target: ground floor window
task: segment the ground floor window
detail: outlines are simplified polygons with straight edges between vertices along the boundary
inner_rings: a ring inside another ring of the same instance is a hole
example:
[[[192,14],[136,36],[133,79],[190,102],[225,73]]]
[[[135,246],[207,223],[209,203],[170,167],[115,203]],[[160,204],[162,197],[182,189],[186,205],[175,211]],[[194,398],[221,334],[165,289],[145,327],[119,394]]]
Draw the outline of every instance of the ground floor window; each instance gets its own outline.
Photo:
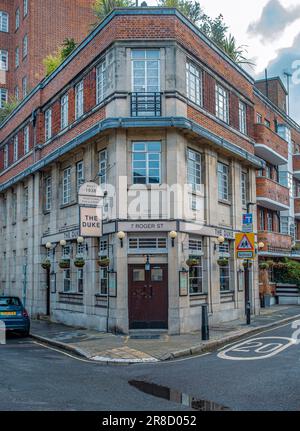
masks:
[[[83,269],[78,269],[77,274],[77,287],[78,293],[83,293],[84,289],[83,278]]]
[[[101,268],[100,269],[100,294],[103,295],[107,295],[108,293],[108,267],[103,267]]]
[[[230,267],[229,262],[227,266],[220,267],[220,288],[221,292],[225,292],[230,290]]]
[[[63,271],[64,277],[63,282],[64,292],[70,292],[71,288],[71,278],[70,269],[67,269]]]
[[[202,261],[202,257],[200,256],[190,256],[190,259],[197,261],[197,264],[194,266],[190,266],[189,271],[189,291],[191,295],[194,295],[203,293],[203,276]]]

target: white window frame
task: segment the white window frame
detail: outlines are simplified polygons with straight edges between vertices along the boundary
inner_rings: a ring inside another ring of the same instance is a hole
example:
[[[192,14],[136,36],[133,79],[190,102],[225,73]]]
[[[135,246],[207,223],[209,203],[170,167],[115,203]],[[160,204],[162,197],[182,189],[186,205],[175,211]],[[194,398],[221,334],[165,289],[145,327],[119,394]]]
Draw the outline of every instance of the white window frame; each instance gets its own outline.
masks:
[[[23,17],[26,17],[28,14],[28,0],[23,0]]]
[[[69,167],[63,170],[63,180],[62,201],[63,205],[66,205],[70,203],[71,201],[71,167]]]
[[[4,169],[7,169],[8,167],[9,153],[8,155],[9,149],[8,144],[5,144],[4,147],[3,152],[4,150]]]
[[[82,79],[75,87],[75,118],[76,120],[83,116],[84,110],[84,83]]]
[[[27,76],[25,76],[24,78],[23,76],[22,83],[22,91],[23,97],[24,99],[27,95]]]
[[[223,293],[230,292],[230,283],[231,279],[230,268],[230,261],[228,258],[228,265],[224,267],[219,266],[219,270],[220,288],[220,292]],[[223,279],[224,280],[228,280],[228,285],[226,289],[222,288],[222,284],[221,280]],[[224,272],[226,271],[226,273]],[[225,273],[225,276],[224,274]]]
[[[0,70],[5,71],[9,70],[8,69],[8,51],[3,49],[1,49],[0,52]]]
[[[192,192],[200,192],[201,188],[201,174],[202,176],[201,167],[201,153],[190,148],[187,148],[187,179],[188,185],[190,185],[192,189]]]
[[[83,293],[84,291],[84,272],[83,268],[78,268],[77,271],[77,292],[79,293]],[[81,289],[80,287],[81,285]]]
[[[229,167],[226,163],[218,162],[217,166],[218,174],[218,196],[219,200],[225,201],[229,202]]]
[[[203,260],[201,255],[197,255],[191,254],[190,253],[189,258],[193,259],[194,258],[198,260],[199,264],[193,267],[190,267],[189,270],[189,276],[188,274],[189,282],[189,295],[191,296],[195,296],[203,294]],[[191,289],[191,280],[201,280],[201,289],[197,290],[197,292],[192,292]],[[200,276],[196,276],[196,277],[191,274],[195,269],[196,267],[200,274]]]
[[[9,14],[7,12],[1,11],[0,12],[0,31],[8,33],[9,31]]]
[[[131,49],[132,77],[132,91],[137,93],[150,92],[148,93],[160,92],[160,49]],[[147,66],[147,62],[154,62],[155,60],[157,63],[157,73],[157,77],[148,77],[149,68]],[[136,62],[140,63],[142,60],[145,64],[142,71],[144,71],[143,75],[138,78],[136,77],[134,72],[137,70],[136,66]],[[154,51],[158,53],[157,58],[153,58],[147,57],[147,53],[154,52]],[[138,86],[136,83],[136,78],[144,80],[143,84]],[[156,85],[150,85],[151,80],[157,79]],[[140,57],[136,56],[135,58],[135,53],[140,53]],[[151,87],[155,87],[155,90],[151,89]]]
[[[19,99],[19,88],[20,87],[16,86],[14,92],[15,97],[18,102]]]
[[[14,150],[14,154],[13,159],[15,163],[18,159],[19,152],[18,149],[19,142],[18,135],[15,135],[14,138],[13,142],[15,143],[13,144]]]
[[[162,171],[161,167],[162,155],[162,141],[132,141],[132,184],[142,184],[146,185],[153,184],[159,185],[162,181]],[[137,169],[144,170],[145,172],[145,182],[141,183],[142,182],[136,182],[134,178],[140,178],[134,175]],[[149,150],[149,146],[152,144],[160,144],[160,150]],[[144,160],[137,160],[134,156],[138,154],[145,154]],[[151,161],[152,162],[158,162],[158,168],[151,168]],[[159,172],[158,177],[155,175],[150,175],[151,169]],[[139,150],[134,148],[138,145],[144,145],[144,150]],[[158,178],[158,182],[150,182],[150,178]],[[154,155],[158,155],[158,160],[153,159],[149,156]],[[135,166],[140,166],[139,163],[141,163],[144,162],[145,167],[141,168]]]
[[[216,103],[215,109],[216,117],[228,124],[229,124],[229,92],[224,87],[219,84],[216,84],[215,91],[215,99],[216,97],[215,105]]]
[[[16,47],[15,52],[15,67],[18,68],[20,64],[20,60],[19,55],[20,52],[19,47]]]
[[[149,237],[143,236],[139,236],[135,237],[130,237],[128,241],[128,253],[133,254],[157,254],[166,253],[168,246],[166,237],[159,237],[153,236]]]
[[[45,211],[51,211],[52,205],[52,178],[53,177],[49,176],[45,179]]]
[[[1,88],[0,91],[0,108],[3,108],[5,103],[7,103],[8,97],[8,92],[6,88]]]
[[[63,274],[63,289],[64,293],[68,293],[71,292],[71,270],[69,269],[64,269]]]
[[[85,178],[84,165],[84,161],[82,160],[76,163],[76,180],[77,190],[78,192],[80,187],[84,182]]]
[[[191,100],[191,101],[199,106],[203,106],[203,73],[201,69],[193,63],[187,60],[186,65],[186,86],[187,98]]]
[[[247,106],[245,102],[239,101],[239,131],[244,134],[246,135],[247,133]]]
[[[104,150],[99,151],[98,156],[98,165],[99,173],[98,171],[99,179],[99,185],[103,187],[101,188],[105,188],[107,184],[107,176],[108,154],[107,149],[102,149]]]
[[[61,130],[65,129],[68,126],[69,122],[68,116],[69,112],[69,105],[68,107],[69,102],[68,98],[68,94],[65,94],[61,99]]]
[[[29,190],[28,186],[25,186],[23,192],[23,216],[26,220],[28,218],[29,202]]]
[[[29,125],[25,126],[24,131],[24,155],[26,155],[29,151],[29,126],[27,126]]]
[[[50,108],[45,111],[45,140],[46,142],[51,139],[52,135],[52,108]]]
[[[23,54],[23,58],[25,58],[28,54],[28,36],[26,33],[23,38],[23,48],[22,52]]]
[[[263,124],[263,117],[260,113],[256,113],[256,123],[259,124]]]
[[[107,78],[106,73],[107,75],[106,65],[106,61],[105,59],[97,66],[96,71],[96,103],[99,104],[104,100],[106,96],[107,84]]]
[[[18,30],[20,26],[20,10],[21,9],[17,8],[15,14],[15,30]]]
[[[242,171],[241,174],[241,195],[242,207],[246,207],[247,203],[247,193],[248,177],[247,172]]]

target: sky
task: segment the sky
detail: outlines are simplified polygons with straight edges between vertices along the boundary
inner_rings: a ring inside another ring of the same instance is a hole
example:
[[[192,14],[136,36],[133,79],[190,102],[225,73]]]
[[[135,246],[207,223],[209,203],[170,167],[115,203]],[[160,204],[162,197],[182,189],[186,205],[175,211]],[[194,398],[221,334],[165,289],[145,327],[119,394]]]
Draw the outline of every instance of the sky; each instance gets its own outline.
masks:
[[[229,27],[229,32],[235,36],[239,45],[247,45],[247,57],[253,60],[257,64],[254,68],[246,70],[256,78],[264,78],[264,71],[267,67],[269,76],[280,76],[286,85],[285,71],[292,73],[290,81],[290,115],[300,123],[300,110],[299,101],[297,107],[297,99],[300,100],[300,0],[199,0],[201,6],[208,15],[212,17],[222,14],[226,23]],[[149,6],[156,6],[156,0],[146,0]]]

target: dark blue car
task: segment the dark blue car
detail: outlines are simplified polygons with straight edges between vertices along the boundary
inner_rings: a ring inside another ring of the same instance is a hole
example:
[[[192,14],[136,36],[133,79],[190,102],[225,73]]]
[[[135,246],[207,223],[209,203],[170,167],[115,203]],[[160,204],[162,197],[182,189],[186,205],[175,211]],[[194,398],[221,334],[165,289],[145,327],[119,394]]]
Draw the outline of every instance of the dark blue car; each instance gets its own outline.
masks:
[[[6,327],[6,331],[14,331],[22,333],[23,336],[28,336],[30,332],[30,320],[28,314],[21,301],[18,297],[10,296],[0,296],[0,321],[4,322]]]

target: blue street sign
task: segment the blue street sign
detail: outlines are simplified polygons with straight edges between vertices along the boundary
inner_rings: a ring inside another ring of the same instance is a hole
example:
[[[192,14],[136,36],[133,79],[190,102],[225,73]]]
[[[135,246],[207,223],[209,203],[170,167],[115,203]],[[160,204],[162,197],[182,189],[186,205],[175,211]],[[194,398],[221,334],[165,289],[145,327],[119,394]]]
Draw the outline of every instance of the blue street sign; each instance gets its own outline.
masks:
[[[251,213],[246,213],[248,214],[243,214],[243,225],[246,225],[253,224],[253,214]]]

